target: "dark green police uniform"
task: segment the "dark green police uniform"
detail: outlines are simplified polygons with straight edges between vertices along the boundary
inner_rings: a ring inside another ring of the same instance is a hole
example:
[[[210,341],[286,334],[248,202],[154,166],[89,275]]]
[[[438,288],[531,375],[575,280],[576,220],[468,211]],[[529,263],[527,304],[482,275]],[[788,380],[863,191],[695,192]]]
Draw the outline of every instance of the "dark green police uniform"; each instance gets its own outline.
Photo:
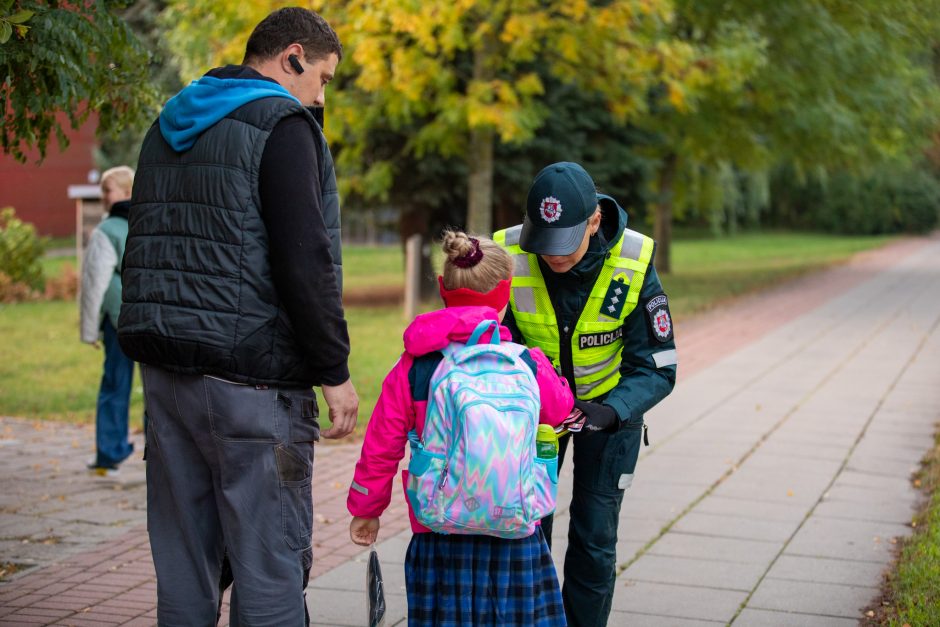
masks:
[[[612,197],[596,195],[603,214],[600,230],[590,238],[587,253],[570,271],[554,274],[537,254],[524,252],[520,246],[521,226],[494,233],[494,239],[514,256],[511,305],[504,321],[518,342],[541,348],[565,376],[578,399],[606,405],[614,410],[620,423],[607,431],[586,432],[561,438],[560,461],[573,439],[574,487],[571,506],[563,595],[569,625],[581,627],[606,625],[615,586],[617,529],[623,493],[631,484],[644,431],[644,414],[672,391],[675,382],[677,361],[667,298],[652,262],[653,241],[626,228],[627,216]],[[542,523],[547,537],[551,538],[551,518]],[[560,203],[563,210],[575,211],[571,204]]]

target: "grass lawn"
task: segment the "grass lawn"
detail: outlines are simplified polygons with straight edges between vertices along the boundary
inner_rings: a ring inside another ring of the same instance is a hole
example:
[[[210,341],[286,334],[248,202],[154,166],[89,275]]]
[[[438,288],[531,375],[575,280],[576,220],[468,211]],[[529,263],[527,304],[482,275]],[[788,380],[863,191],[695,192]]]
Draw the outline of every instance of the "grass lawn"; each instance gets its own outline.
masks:
[[[70,249],[74,249],[76,245],[76,237],[73,235],[70,236],[58,237],[49,237],[45,238],[45,248],[47,251],[72,248]]]
[[[92,422],[103,357],[101,352],[79,342],[77,305],[70,301],[0,305],[0,415]],[[848,258],[852,253],[884,244],[889,238],[862,238],[801,234],[770,233],[674,242],[674,273],[663,278],[675,317],[682,318],[727,299]],[[350,369],[360,398],[360,431],[368,420],[386,374],[401,352],[401,334],[406,325],[399,306],[381,307],[346,307],[352,346]],[[403,284],[403,256],[399,246],[379,247],[344,246],[345,288],[361,289],[376,285]],[[132,421],[139,426],[142,412],[142,390],[137,375],[132,401]],[[49,277],[54,275],[75,258],[63,257],[43,260]],[[437,302],[425,304],[428,309],[438,306]]]
[[[0,415],[4,415],[92,423],[94,419],[97,392],[102,372],[103,352],[78,341],[78,311],[76,303],[59,301],[0,305],[0,337],[4,337],[0,367]],[[382,380],[401,352],[401,335],[406,325],[400,307],[362,308],[347,308],[347,316],[353,349],[350,365],[354,383],[361,398],[360,424],[365,424],[379,394]],[[140,426],[143,407],[143,396],[138,370],[135,374],[131,413],[133,425]],[[327,408],[321,399],[321,410]]]
[[[794,233],[756,233],[727,237],[698,239],[673,242],[672,274],[660,277],[669,297],[671,310],[677,319],[702,311],[732,297],[764,288],[786,279],[795,277],[846,259],[854,253],[873,248],[890,241],[890,237],[837,237],[818,234]]]
[[[344,290],[354,289],[359,290],[377,286],[404,286],[404,274],[405,266],[403,253],[400,246],[379,246],[375,247],[359,246],[343,246],[343,266]]]
[[[0,306],[0,337],[4,338],[0,363],[0,415],[53,419],[93,423],[98,388],[102,372],[103,352],[79,341],[77,303],[70,301],[34,302]],[[141,425],[143,395],[138,371],[135,373],[132,401],[132,424]]]
[[[923,508],[914,517],[915,528],[913,536],[904,541],[896,571],[891,573],[885,586],[884,604],[873,611],[875,619],[865,624],[889,625],[893,627],[940,624],[940,489],[940,433],[938,433],[933,450],[925,458],[924,463],[915,481],[925,493],[927,500]]]

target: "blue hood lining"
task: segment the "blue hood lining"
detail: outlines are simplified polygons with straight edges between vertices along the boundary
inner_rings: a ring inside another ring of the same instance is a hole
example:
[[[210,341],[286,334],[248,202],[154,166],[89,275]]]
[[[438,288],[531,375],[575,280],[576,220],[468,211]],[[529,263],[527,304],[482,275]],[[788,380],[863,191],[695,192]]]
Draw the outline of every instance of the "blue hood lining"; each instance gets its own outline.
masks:
[[[222,79],[209,76],[205,76],[193,82],[170,99],[166,104],[159,117],[160,130],[164,138],[175,151],[180,152],[188,150],[193,146],[200,135],[238,108],[252,101],[269,97],[282,97],[291,99],[300,104],[299,100],[278,83],[261,79],[244,79],[236,78]]]

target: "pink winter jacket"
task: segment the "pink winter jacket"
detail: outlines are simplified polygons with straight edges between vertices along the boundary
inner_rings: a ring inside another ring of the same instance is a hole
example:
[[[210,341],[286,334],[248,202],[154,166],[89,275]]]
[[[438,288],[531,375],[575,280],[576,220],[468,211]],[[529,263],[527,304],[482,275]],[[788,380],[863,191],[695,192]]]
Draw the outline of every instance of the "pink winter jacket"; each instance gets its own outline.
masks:
[[[381,392],[369,422],[347,501],[347,509],[353,516],[376,518],[389,506],[394,477],[406,450],[408,432],[416,428],[418,436],[422,434],[425,422],[427,401],[415,401],[410,393],[409,374],[415,358],[442,349],[451,341],[466,342],[478,323],[484,319],[497,320],[497,312],[490,307],[451,307],[419,315],[404,332],[404,353],[384,380]],[[557,374],[548,359],[540,349],[534,348],[528,350],[537,367],[536,377],[540,392],[540,422],[556,426],[561,423],[573,407],[573,396],[565,379]],[[411,525],[414,533],[429,532],[427,528],[417,522],[408,502]],[[500,327],[501,338],[511,338],[507,327]],[[407,470],[402,470],[403,488],[407,481]],[[489,341],[491,332],[487,332],[480,341]]]

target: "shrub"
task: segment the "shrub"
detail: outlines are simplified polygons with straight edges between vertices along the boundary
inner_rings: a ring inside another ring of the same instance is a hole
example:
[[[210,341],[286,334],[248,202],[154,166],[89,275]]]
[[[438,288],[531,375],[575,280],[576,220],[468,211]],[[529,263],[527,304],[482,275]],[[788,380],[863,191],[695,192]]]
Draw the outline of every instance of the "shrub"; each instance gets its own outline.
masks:
[[[17,218],[12,206],[0,210],[0,301],[7,302],[24,299],[33,292],[41,292],[44,288],[44,278],[40,260],[44,252],[45,241],[37,235],[35,227]]]
[[[74,300],[77,298],[79,279],[76,269],[73,264],[67,263],[62,266],[61,273],[55,276],[51,276],[46,279],[43,299],[48,301],[63,300]]]
[[[807,176],[801,181],[789,167],[776,170],[772,184],[772,206],[769,222],[775,226],[816,229],[838,234],[869,235],[905,232],[926,232],[940,225],[940,180],[924,167],[890,167],[869,177],[840,172],[825,176],[819,175]]]
[[[927,232],[936,227],[940,221],[940,181],[928,172],[923,170],[913,170],[905,176],[898,177],[893,194],[893,201],[898,210],[897,222],[901,229],[908,232]]]
[[[40,293],[35,290],[24,283],[18,282],[14,282],[9,276],[0,271],[0,304],[7,304],[39,299]]]
[[[846,174],[840,174],[832,178],[826,193],[826,199],[819,210],[827,215],[819,215],[818,219],[826,224],[826,230],[835,233],[858,235],[872,235],[896,232],[895,216],[890,187],[883,180],[863,179]]]

